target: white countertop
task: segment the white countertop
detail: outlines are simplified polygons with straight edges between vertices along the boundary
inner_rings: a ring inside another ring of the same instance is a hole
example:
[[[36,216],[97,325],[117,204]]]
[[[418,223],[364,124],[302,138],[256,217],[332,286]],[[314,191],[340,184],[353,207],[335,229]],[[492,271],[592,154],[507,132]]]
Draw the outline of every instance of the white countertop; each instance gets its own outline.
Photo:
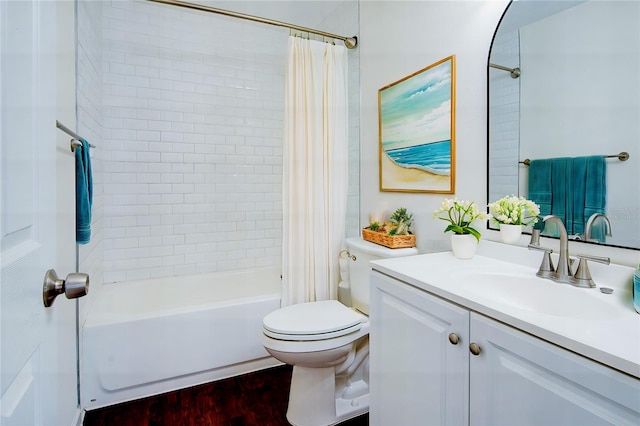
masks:
[[[574,352],[633,376],[640,378],[640,315],[634,310],[631,292],[633,269],[625,266],[588,264],[598,287],[609,287],[614,289],[613,294],[603,294],[596,288],[580,288],[543,279],[535,276],[542,253],[533,253],[524,248],[489,242],[482,242],[477,255],[469,260],[457,260],[451,252],[427,254],[375,261],[370,263],[373,269],[469,309],[502,322]],[[495,273],[499,274],[498,281],[502,281],[502,287],[493,285]],[[502,259],[509,258],[509,262],[497,259],[496,254]]]

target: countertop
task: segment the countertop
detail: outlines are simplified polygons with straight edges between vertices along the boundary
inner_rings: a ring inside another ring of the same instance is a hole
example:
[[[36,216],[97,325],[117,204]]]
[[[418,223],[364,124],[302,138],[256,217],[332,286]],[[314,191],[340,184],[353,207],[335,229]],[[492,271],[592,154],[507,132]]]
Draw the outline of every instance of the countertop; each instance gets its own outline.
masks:
[[[613,294],[603,294],[596,288],[581,288],[555,282],[535,276],[541,257],[541,253],[532,254],[525,248],[490,242],[484,242],[471,260],[459,260],[450,252],[427,254],[374,261],[370,263],[373,269],[471,310],[509,325],[598,362],[640,379],[640,315],[634,310],[631,292],[633,268],[617,265],[590,265],[596,285],[614,288]],[[505,299],[502,293],[485,280],[472,280],[467,273],[476,271],[498,271],[502,276],[514,277],[514,288],[519,285],[516,281],[520,277],[524,277],[530,287],[523,286],[513,291],[509,288],[510,297]]]

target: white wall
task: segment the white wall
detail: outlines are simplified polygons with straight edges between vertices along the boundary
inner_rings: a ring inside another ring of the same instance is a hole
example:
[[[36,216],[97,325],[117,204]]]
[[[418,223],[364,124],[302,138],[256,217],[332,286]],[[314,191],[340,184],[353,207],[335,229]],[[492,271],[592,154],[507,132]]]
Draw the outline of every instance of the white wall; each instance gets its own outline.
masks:
[[[449,249],[448,235],[443,233],[445,226],[442,221],[432,219],[432,213],[440,204],[443,198],[456,196],[461,199],[472,199],[482,206],[486,205],[486,100],[487,60],[490,43],[498,21],[508,1],[379,1],[365,0],[360,3],[361,63],[361,223],[367,224],[370,213],[388,215],[399,207],[405,207],[414,214],[417,242],[420,252]],[[456,195],[398,193],[380,192],[378,181],[379,165],[378,108],[377,101],[378,89],[385,86],[452,54],[456,57]],[[479,223],[478,227],[484,235],[495,231],[482,231],[485,223]]]
[[[392,193],[380,192],[378,188],[378,149],[377,90],[382,87],[451,54],[456,54],[457,68],[456,88],[457,93],[456,131],[457,157],[456,197],[463,199],[472,199],[484,205],[486,201],[486,101],[487,57],[492,37],[499,19],[508,4],[508,0],[460,1],[386,1],[362,0],[360,7],[362,105],[361,112],[361,222],[366,225],[370,213],[389,213],[399,206],[407,207],[416,217],[415,228],[419,250],[423,252],[434,250],[448,250],[450,246],[441,221],[432,220],[432,212],[447,195]],[[570,242],[571,253],[579,252],[610,257],[613,262],[634,266],[638,263],[638,251]],[[491,230],[483,230],[486,224],[478,224],[484,238],[499,241],[499,232]],[[559,241],[543,239],[543,245],[556,249]],[[519,244],[526,245],[529,239],[524,235]]]

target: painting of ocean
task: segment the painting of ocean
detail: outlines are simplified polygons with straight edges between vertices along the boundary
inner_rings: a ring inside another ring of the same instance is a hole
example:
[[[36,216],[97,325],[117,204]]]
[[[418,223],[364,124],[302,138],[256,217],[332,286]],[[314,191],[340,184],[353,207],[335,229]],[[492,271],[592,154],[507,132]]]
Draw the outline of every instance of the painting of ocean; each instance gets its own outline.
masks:
[[[453,193],[455,180],[454,158],[455,146],[455,55],[442,60],[379,90],[379,114],[381,154],[380,169],[380,190],[385,191],[396,191]]]
[[[449,175],[451,168],[451,145],[450,140],[436,142],[385,151],[392,161],[400,167],[420,169],[433,174],[442,175]]]

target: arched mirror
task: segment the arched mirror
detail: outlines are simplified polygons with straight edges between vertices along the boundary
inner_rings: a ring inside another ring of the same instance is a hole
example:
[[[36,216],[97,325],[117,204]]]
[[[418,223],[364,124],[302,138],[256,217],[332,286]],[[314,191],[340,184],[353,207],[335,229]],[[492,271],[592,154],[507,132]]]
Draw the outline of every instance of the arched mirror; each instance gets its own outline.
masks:
[[[567,230],[571,238],[585,241],[585,226],[598,206],[610,223],[610,227],[600,217],[604,231],[611,231],[611,235],[589,238],[589,242],[640,250],[640,0],[549,1],[537,0],[511,1],[497,28],[489,55],[488,82],[488,203],[512,194],[530,198],[550,210],[542,213],[563,214],[567,222],[577,222],[578,226]],[[592,161],[601,162],[582,171],[584,164]]]

